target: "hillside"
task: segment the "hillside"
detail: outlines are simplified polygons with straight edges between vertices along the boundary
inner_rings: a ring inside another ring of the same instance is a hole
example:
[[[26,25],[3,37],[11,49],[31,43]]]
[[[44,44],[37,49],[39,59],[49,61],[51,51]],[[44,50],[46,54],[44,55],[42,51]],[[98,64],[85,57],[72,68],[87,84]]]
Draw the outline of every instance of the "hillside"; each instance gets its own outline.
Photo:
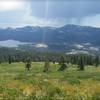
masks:
[[[41,47],[45,48],[45,50],[56,51],[63,51],[67,52],[68,51],[72,52],[75,51],[75,52],[79,50],[80,51],[87,52],[89,49],[92,52],[98,52],[100,48],[100,28],[91,27],[75,25],[65,25],[65,26],[57,28],[55,27],[42,27],[34,26],[36,27],[28,26],[20,28],[12,28],[0,29],[0,41],[5,41],[9,42],[9,40],[17,41],[18,48],[19,47],[24,48],[28,48],[27,47],[34,49],[33,48],[40,50]],[[1,45],[2,43],[2,42],[0,43]],[[5,42],[3,43],[7,44]],[[15,41],[14,43],[16,43]],[[11,45],[10,43],[9,45]]]

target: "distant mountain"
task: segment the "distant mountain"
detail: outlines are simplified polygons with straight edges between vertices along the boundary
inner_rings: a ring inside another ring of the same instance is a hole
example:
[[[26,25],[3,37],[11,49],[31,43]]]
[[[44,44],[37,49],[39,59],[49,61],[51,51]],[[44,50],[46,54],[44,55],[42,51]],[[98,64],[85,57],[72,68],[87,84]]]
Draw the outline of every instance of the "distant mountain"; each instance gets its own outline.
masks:
[[[41,27],[35,26],[37,27],[29,26],[28,26],[20,28],[12,28],[0,29],[0,41],[7,41],[9,42],[9,40],[17,41],[17,44],[19,48],[27,48],[27,46],[33,49],[34,48],[38,50],[41,48],[45,48],[46,50],[57,51],[61,51],[70,52],[70,53],[75,51],[76,53],[76,49],[78,51],[86,52],[88,51],[99,52],[100,50],[100,28],[91,27],[75,25],[65,25],[65,26],[57,28],[55,27]],[[18,42],[22,42],[21,44]],[[7,44],[5,42],[3,43]],[[9,45],[11,45],[10,43]],[[1,43],[2,45],[2,42]]]

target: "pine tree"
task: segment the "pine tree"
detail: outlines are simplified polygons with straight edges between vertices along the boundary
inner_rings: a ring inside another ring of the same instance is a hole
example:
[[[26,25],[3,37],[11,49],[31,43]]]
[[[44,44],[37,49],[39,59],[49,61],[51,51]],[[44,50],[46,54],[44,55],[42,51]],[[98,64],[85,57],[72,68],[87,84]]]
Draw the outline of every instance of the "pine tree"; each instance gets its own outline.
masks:
[[[95,59],[95,66],[98,67],[99,65],[99,56],[96,56]]]
[[[49,68],[49,60],[47,58],[45,61],[44,68],[43,72],[48,72]]]
[[[66,57],[64,56],[63,55],[60,59],[60,65],[61,65],[59,69],[57,70],[60,71],[64,71],[67,67],[66,63],[65,65],[66,61]]]
[[[28,70],[29,71],[31,67],[31,59],[29,57],[26,59],[26,63],[25,66],[26,70]]]
[[[84,63],[82,57],[81,57],[79,61],[79,62],[78,66],[79,70],[84,70]]]
[[[8,63],[11,64],[12,63],[12,59],[10,55],[8,58]]]
[[[52,60],[51,60],[54,65],[56,62],[56,60],[54,59]]]

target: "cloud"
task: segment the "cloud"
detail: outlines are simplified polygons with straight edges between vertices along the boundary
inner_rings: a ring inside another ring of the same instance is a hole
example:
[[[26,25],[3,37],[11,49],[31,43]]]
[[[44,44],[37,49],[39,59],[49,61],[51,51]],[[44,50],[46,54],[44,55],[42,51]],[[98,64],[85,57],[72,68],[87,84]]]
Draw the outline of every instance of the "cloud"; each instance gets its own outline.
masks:
[[[36,17],[44,17],[45,13],[46,7],[48,7],[47,12],[47,17],[50,18],[58,18],[56,17],[61,18],[81,18],[89,16],[93,16],[100,13],[100,1],[94,0],[96,1],[86,0],[57,0],[59,1],[53,0],[47,0],[48,2],[46,3],[44,2],[45,0],[40,1],[42,2],[38,1],[40,2],[34,2],[34,1],[30,4],[32,4],[32,15]]]
[[[100,14],[97,14],[97,15],[89,17],[86,17],[82,19],[80,23],[81,23],[81,25],[87,26],[91,26],[100,27]]]
[[[0,12],[8,11],[19,10],[23,8],[24,4],[23,2],[16,0],[5,0],[3,1],[4,0],[0,1]]]
[[[81,1],[81,3],[79,0],[75,1],[58,1],[60,2],[53,1],[46,3],[48,2],[43,2],[37,1],[39,2],[33,1],[33,2],[29,0],[30,1],[26,1],[20,0],[22,1],[16,0],[11,0],[7,1],[7,0],[2,1],[4,0],[0,1],[0,27],[16,27],[20,26],[20,27],[28,25],[35,26],[61,26],[65,24],[76,24],[80,25],[95,26],[100,27],[100,19],[99,21],[100,15],[100,2]]]
[[[32,7],[31,2],[25,1],[20,1],[16,0],[12,1],[13,0],[9,1],[4,1],[0,2],[0,19],[1,21],[0,26],[3,27],[15,27],[22,26],[20,27],[28,25],[37,26],[56,26],[58,23],[57,19],[54,19],[50,18],[52,19],[47,19],[44,17],[45,18],[40,18],[32,15],[33,11],[32,12]]]
[[[19,26],[29,23],[30,22],[25,23],[26,21],[26,20],[30,19],[32,22],[32,16],[31,15],[32,11],[30,2],[26,1],[11,0],[7,1],[8,0],[3,0],[5,1],[0,1],[0,19],[1,21],[0,26],[7,27],[14,26],[12,27]]]
[[[57,18],[46,18],[46,14],[45,17],[39,18],[41,17],[37,17],[31,14],[33,13],[31,2],[25,1],[20,1],[16,0],[12,1],[12,0],[8,2],[6,1],[2,2],[4,1],[0,2],[0,5],[3,5],[1,6],[0,7],[0,21],[1,19],[0,27],[20,27],[29,25],[34,26],[58,26],[59,24],[58,22],[61,21],[62,23],[62,19],[59,19],[59,21],[58,20]]]
[[[97,14],[100,14],[100,9],[99,11],[100,7],[100,1],[94,0],[96,1],[86,0],[74,0],[76,1],[72,0],[71,1],[69,0],[68,1],[66,0],[64,1],[57,1],[59,2],[55,1],[49,2],[49,16],[47,17],[53,18],[54,16],[54,19],[57,15],[57,17],[61,17],[66,18],[64,17],[69,18],[81,18],[89,16],[93,16]]]

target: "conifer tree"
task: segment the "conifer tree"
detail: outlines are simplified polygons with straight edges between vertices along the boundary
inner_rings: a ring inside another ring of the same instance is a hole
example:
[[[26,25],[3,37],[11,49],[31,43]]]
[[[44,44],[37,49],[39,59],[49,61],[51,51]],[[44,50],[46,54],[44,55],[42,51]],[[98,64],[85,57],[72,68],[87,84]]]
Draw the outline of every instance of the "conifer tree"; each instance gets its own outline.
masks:
[[[99,56],[96,56],[95,59],[95,66],[98,67],[99,65]]]
[[[61,65],[59,69],[57,70],[60,71],[64,71],[67,67],[66,63],[65,65],[66,61],[66,57],[65,56],[61,56],[60,61],[60,65]]]
[[[8,63],[11,64],[12,62],[12,57],[10,56],[8,56]]]
[[[25,66],[26,70],[28,70],[29,71],[31,67],[31,59],[29,57],[26,59]]]
[[[47,59],[45,59],[44,68],[43,72],[48,72],[49,70],[49,60]]]
[[[44,68],[43,72],[48,72],[49,70],[50,65],[48,56],[49,56],[48,52],[47,52],[43,55],[45,55],[44,58],[45,62],[44,60]]]
[[[79,61],[78,68],[79,66],[79,70],[84,70],[84,63],[82,57],[81,57]]]

